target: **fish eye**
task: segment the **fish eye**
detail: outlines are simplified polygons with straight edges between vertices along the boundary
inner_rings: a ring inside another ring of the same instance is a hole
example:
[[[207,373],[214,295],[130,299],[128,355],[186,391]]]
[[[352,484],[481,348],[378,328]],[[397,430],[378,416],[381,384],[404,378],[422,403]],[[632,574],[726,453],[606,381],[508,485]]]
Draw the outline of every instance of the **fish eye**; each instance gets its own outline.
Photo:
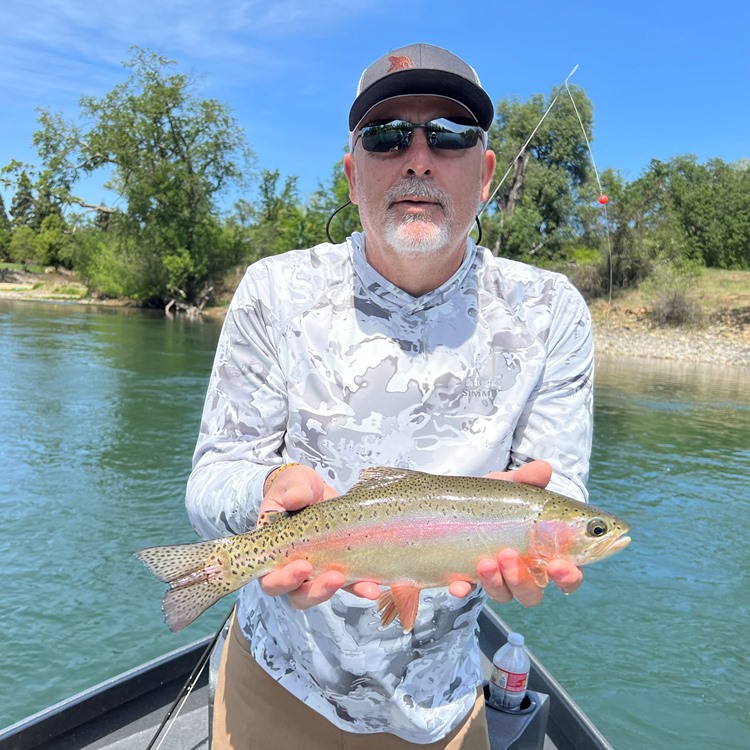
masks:
[[[587,533],[591,536],[596,537],[600,537],[607,533],[608,527],[605,521],[600,518],[592,518],[587,525]]]

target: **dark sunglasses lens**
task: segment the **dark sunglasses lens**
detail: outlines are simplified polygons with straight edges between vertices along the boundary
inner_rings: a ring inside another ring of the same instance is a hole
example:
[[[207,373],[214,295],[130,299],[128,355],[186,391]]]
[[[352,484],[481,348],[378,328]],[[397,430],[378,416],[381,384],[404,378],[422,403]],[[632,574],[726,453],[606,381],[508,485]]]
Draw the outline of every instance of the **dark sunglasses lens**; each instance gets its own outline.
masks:
[[[390,121],[392,122],[370,124],[361,129],[361,138],[363,147],[366,151],[375,152],[384,152],[400,150],[407,147],[411,140],[412,129],[409,123],[405,123],[401,121]]]
[[[478,142],[481,132],[478,125],[458,123],[445,118],[441,118],[424,124],[415,124],[400,120],[368,124],[360,132],[363,148],[371,152],[385,152],[401,150],[409,146],[414,128],[423,128],[430,146],[437,149],[450,150],[457,150],[471,148]]]
[[[425,128],[428,141],[430,145],[436,148],[450,150],[466,149],[475,146],[479,138],[480,130],[477,125],[465,125],[444,119],[440,119],[426,124]]]

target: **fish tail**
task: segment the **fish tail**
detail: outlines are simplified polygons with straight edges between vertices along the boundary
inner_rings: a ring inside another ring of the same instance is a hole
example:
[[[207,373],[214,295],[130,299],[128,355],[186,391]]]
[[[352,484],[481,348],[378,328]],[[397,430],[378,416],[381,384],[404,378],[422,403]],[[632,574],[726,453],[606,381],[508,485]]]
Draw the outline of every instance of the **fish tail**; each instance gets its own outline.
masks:
[[[229,564],[220,542],[209,541],[192,544],[153,547],[141,550],[135,554],[157,578],[170,585],[165,594],[162,607],[168,627],[174,632],[180,630],[193,622],[196,618],[220,599],[237,589],[242,583],[230,575]]]

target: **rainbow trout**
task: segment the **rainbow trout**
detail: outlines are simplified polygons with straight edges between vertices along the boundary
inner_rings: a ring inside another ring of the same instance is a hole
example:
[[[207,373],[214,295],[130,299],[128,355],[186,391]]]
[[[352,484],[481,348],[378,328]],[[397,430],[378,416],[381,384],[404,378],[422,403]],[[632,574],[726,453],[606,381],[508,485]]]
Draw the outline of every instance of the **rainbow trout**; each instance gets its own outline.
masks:
[[[330,570],[342,571],[348,581],[371,580],[388,587],[378,602],[383,628],[398,616],[405,632],[410,632],[416,619],[420,589],[445,586],[458,579],[477,583],[476,563],[509,547],[519,551],[539,586],[547,585],[546,561],[562,557],[580,566],[605,558],[629,545],[628,524],[605,511],[547,490],[511,481],[457,476],[440,476],[402,469],[374,468],[363,470],[359,481],[348,493],[292,513],[278,513],[252,532],[199,543],[146,548],[136,554],[158,578],[170,585],[162,604],[169,628],[175,632],[187,625],[218,600],[281,565],[300,559],[311,562],[314,575]]]

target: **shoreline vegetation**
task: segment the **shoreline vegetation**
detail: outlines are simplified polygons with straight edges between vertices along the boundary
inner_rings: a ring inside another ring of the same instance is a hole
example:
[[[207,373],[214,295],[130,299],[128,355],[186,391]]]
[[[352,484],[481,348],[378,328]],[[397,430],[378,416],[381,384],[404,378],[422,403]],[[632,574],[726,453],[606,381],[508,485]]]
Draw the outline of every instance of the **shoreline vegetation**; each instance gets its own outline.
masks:
[[[659,325],[654,322],[652,302],[637,289],[619,293],[612,300],[598,299],[589,302],[594,328],[596,350],[599,355],[670,360],[687,363],[750,367],[750,271],[718,271],[709,269],[697,276],[690,290],[690,297],[699,310],[698,319],[691,325]],[[0,285],[0,299],[64,302],[112,307],[135,307],[129,300],[103,300],[90,297],[85,286],[78,282],[74,274],[47,269],[44,273],[4,272]],[[227,306],[219,305],[203,309],[203,316],[222,317]],[[232,291],[227,289],[221,300],[227,303]]]

